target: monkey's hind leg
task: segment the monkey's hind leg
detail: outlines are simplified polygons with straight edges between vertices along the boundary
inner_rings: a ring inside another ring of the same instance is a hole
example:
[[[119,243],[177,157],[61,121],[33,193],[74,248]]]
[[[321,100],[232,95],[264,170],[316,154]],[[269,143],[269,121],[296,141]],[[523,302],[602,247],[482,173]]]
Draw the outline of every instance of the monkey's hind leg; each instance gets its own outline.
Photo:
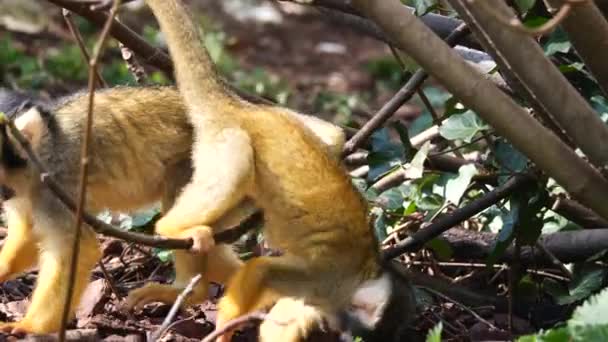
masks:
[[[67,294],[68,280],[72,254],[71,243],[72,234],[60,236],[64,231],[46,227],[41,233],[40,269],[37,282],[29,308],[22,321],[10,323],[0,323],[0,330],[7,332],[43,334],[57,332],[60,328],[61,320],[64,304]],[[77,264],[77,269],[69,316],[72,318],[82,293],[89,281],[91,271],[101,256],[98,243],[93,233],[83,226],[84,231],[80,244],[80,252]]]
[[[13,278],[19,274],[34,266],[38,260],[38,256],[37,239],[34,234],[32,227],[31,209],[29,204],[25,199],[19,198],[13,198],[3,203],[6,216],[8,229],[8,235],[0,252],[0,281],[5,281]]]
[[[194,254],[187,251],[174,251],[175,281],[171,284],[150,283],[141,288],[131,291],[125,303],[125,309],[138,309],[151,302],[174,303],[177,297],[197,274],[201,274],[202,278],[194,288],[192,295],[184,302],[186,306],[196,303],[200,303],[208,298],[208,285],[209,281],[225,283],[228,279],[242,264],[229,245],[220,244],[215,246],[206,254]],[[168,169],[162,201],[162,213],[166,213],[172,206],[181,188],[188,183],[192,172],[189,160],[185,160]],[[214,225],[219,228],[235,226],[246,217],[254,212],[255,208],[251,202],[246,202],[231,211]]]
[[[300,297],[310,299],[315,292],[315,299],[323,295],[323,290],[318,291],[319,277],[324,274],[308,267],[304,261],[296,257],[285,255],[280,257],[261,257],[250,260],[236,273],[230,281],[225,295],[220,301],[216,329],[220,329],[229,321],[250,312],[270,307],[278,300],[283,297]],[[295,321],[284,323],[296,328],[287,327],[276,333],[269,332],[264,336],[281,336],[288,339],[280,339],[287,342],[300,341],[302,336],[298,332],[307,331],[310,327],[319,325],[318,319],[322,314],[299,316],[300,312],[285,313],[283,309],[290,308],[298,309],[302,306],[295,306],[286,303],[281,309],[287,318],[296,318]],[[231,334],[225,334],[220,341],[230,341]]]

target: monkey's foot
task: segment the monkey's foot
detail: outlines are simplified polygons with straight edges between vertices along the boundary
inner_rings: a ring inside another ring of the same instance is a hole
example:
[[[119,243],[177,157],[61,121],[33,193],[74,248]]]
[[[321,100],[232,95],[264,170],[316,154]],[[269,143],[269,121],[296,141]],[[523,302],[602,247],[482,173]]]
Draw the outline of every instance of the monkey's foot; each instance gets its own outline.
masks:
[[[306,304],[301,300],[288,297],[280,299],[271,309],[266,316],[260,327],[259,337],[259,341],[263,342],[276,341],[302,341],[306,339],[314,329],[324,329],[324,316],[321,311],[314,307]],[[330,328],[337,329],[337,322],[327,322]]]
[[[191,238],[193,242],[192,246],[190,251],[194,253],[201,254],[208,252],[215,244],[213,236],[213,232],[212,228],[208,226],[200,225],[188,229],[180,234],[180,238]]]
[[[141,309],[148,303],[159,302],[169,304],[174,303],[179,295],[183,290],[183,288],[170,285],[155,283],[150,283],[141,288],[131,291],[128,296],[123,306],[126,310]],[[198,291],[196,290],[184,301],[184,305],[186,306],[202,302],[206,299],[206,288]]]
[[[41,334],[53,332],[53,329],[46,329],[42,326],[35,326],[31,321],[24,320],[16,322],[0,322],[0,332],[16,335],[31,334]]]

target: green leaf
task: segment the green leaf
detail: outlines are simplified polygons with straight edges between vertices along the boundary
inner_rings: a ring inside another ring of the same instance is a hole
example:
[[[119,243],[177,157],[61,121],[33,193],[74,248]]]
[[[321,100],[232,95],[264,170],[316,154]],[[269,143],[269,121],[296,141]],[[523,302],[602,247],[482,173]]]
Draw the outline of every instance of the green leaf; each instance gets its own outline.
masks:
[[[404,147],[400,144],[391,143],[390,137],[386,128],[380,130],[373,133],[370,139],[371,148],[367,158],[370,168],[370,170],[367,177],[369,181],[375,180],[389,171],[394,168],[401,165],[401,162],[404,157]]]
[[[430,249],[434,251],[440,261],[445,261],[450,260],[453,254],[453,250],[450,244],[446,241],[442,239],[435,238],[425,244],[425,247]]]
[[[583,299],[598,291],[603,285],[608,271],[606,269],[587,265],[574,273],[574,277],[569,285],[569,295],[557,298],[556,302],[560,305],[570,304]]]
[[[431,145],[429,141],[426,141],[423,145],[415,155],[411,161],[403,166],[406,178],[411,179],[418,179],[422,177],[424,172],[424,163],[428,155]]]
[[[530,10],[535,4],[536,0],[515,0],[515,3],[520,13],[524,13]]]
[[[157,249],[153,249],[153,254],[157,256],[162,262],[168,262],[172,260],[173,260],[173,255],[172,250]]]
[[[471,111],[468,111],[462,114],[453,115],[446,120],[440,128],[440,135],[448,140],[462,140],[468,143],[472,140],[477,133],[488,129],[489,127],[481,122],[481,121],[475,113]]]
[[[547,42],[544,46],[544,51],[547,56],[551,56],[558,52],[563,53],[567,53],[572,47],[570,42],[565,31],[559,27],[550,35],[550,36]]]
[[[392,188],[379,195],[376,201],[381,202],[384,208],[388,210],[393,210],[393,211],[404,208],[403,207],[404,196],[399,188]]]
[[[372,212],[375,216],[376,217],[374,221],[374,231],[378,240],[382,241],[386,239],[388,237],[387,230],[387,223],[385,218],[384,211],[380,208],[376,207],[372,209]]]
[[[434,328],[429,331],[426,338],[426,342],[441,342],[442,326],[442,322],[439,322]]]
[[[495,148],[496,160],[502,170],[498,171],[504,173],[519,172],[523,171],[526,167],[528,163],[528,158],[523,154],[516,149],[509,143],[502,139],[496,141]]]
[[[573,316],[568,322],[568,328],[575,342],[576,341],[608,341],[608,315],[605,313],[608,312],[608,289],[604,289],[601,293],[591,298],[575,310]]]
[[[523,22],[524,26],[531,28],[537,28],[545,24],[548,20],[546,17],[536,16],[527,16]]]
[[[515,228],[518,221],[521,208],[519,202],[511,200],[509,212],[501,215],[502,223],[502,227],[499,232],[492,251],[486,260],[488,267],[496,263],[498,260],[504,253],[515,237]]]
[[[415,13],[417,16],[421,16],[431,11],[437,7],[438,5],[438,0],[413,0],[413,4],[415,9]]]
[[[416,200],[416,204],[419,209],[425,211],[435,211],[441,208],[444,202],[441,196],[435,194],[431,194],[420,198]]]
[[[570,342],[571,340],[569,332],[566,327],[562,327],[550,330],[545,332],[541,332],[537,334],[524,336],[518,338],[516,342]]]
[[[402,125],[401,123],[397,122],[396,122],[392,125],[398,133],[401,142],[404,150],[404,154],[406,159],[409,160],[414,157],[416,150],[411,144],[411,142],[407,128]]]
[[[452,179],[448,180],[445,189],[445,198],[453,204],[458,205],[461,199],[473,178],[478,172],[477,168],[472,164],[468,164],[460,167],[458,176]]]

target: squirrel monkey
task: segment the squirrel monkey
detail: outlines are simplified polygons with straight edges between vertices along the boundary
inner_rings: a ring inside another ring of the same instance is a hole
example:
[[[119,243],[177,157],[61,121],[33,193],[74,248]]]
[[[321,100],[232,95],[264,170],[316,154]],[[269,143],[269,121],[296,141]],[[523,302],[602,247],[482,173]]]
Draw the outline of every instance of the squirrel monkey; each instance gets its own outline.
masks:
[[[217,74],[197,31],[181,0],[146,0],[165,35],[175,66],[177,85],[184,99],[194,131],[192,180],[186,185],[172,208],[156,223],[156,232],[167,237],[193,239],[192,252],[204,253],[213,248],[214,222],[246,199],[250,199],[265,212],[265,236],[270,245],[283,251],[283,256],[254,258],[244,263],[229,280],[225,295],[220,301],[216,328],[220,329],[229,321],[248,312],[272,306],[279,301],[279,311],[286,324],[267,325],[261,337],[266,340],[297,341],[305,338],[308,331],[319,324],[319,319],[340,317],[342,312],[350,312],[366,326],[372,328],[383,325],[386,309],[398,307],[409,310],[404,296],[392,295],[399,281],[381,265],[378,243],[368,224],[367,205],[335,158],[330,157],[318,138],[293,117],[293,112],[281,107],[247,102],[235,95]],[[300,315],[300,303],[319,314]],[[349,310],[353,302],[359,306]]]
[[[161,201],[163,213],[167,211],[183,186],[188,183],[191,176],[192,127],[186,115],[182,98],[174,87],[117,87],[98,91],[95,97],[94,118],[86,209],[92,212],[103,210],[131,211]],[[9,323],[0,323],[0,331],[10,332],[45,333],[56,332],[59,328],[66,293],[71,254],[71,243],[65,244],[73,238],[73,216],[39,179],[5,123],[0,123],[0,184],[14,191],[13,197],[4,202],[8,228],[8,235],[0,252],[0,281],[7,280],[38,264],[40,270],[30,306],[22,321]],[[26,99],[3,91],[0,95],[0,109],[9,115],[52,175],[72,197],[77,193],[80,158],[80,144],[85,124],[89,96],[85,93],[79,93],[48,106],[36,106],[25,108],[18,113],[12,112]],[[216,245],[207,257],[197,256],[198,264],[191,263],[192,255],[179,251],[176,258],[177,286],[184,275],[209,269],[197,295],[207,297],[206,281],[222,282],[240,266],[240,262],[228,245]],[[95,233],[86,224],[83,229],[71,315],[89,279],[91,270],[101,255]],[[251,202],[244,201],[216,218],[215,223],[220,229],[229,228],[255,210]],[[333,139],[340,136],[335,126],[316,118],[299,115],[295,118],[311,129],[325,135],[321,139]]]

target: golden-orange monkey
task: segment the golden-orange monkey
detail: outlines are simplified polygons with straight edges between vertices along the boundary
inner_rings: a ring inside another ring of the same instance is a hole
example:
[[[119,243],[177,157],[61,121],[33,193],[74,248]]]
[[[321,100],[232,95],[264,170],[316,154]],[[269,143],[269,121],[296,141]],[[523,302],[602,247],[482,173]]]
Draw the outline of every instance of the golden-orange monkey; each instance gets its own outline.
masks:
[[[97,91],[95,98],[94,124],[89,169],[88,193],[86,208],[93,213],[105,209],[121,211],[135,210],[161,200],[164,213],[170,207],[183,185],[188,183],[191,174],[190,159],[192,143],[192,127],[185,113],[182,98],[174,87],[119,87]],[[0,127],[0,184],[13,190],[14,196],[4,203],[8,226],[8,236],[0,253],[0,282],[9,279],[38,264],[40,271],[30,306],[23,320],[18,322],[0,323],[0,330],[36,333],[48,333],[58,331],[66,293],[73,235],[73,215],[53,195],[40,180],[4,123]],[[80,144],[85,123],[88,99],[86,93],[79,93],[46,106],[26,107],[18,113],[11,113],[13,109],[26,98],[2,92],[0,98],[1,109],[14,119],[17,127],[26,138],[54,178],[72,195],[76,195],[80,162]],[[193,273],[203,272],[205,279],[195,291],[195,300],[205,299],[208,280],[224,282],[241,264],[228,245],[216,245],[208,256],[196,256],[197,263],[192,262],[193,256],[184,251],[176,252],[176,282],[172,288],[175,293]],[[81,292],[88,282],[91,269],[99,259],[100,253],[95,235],[89,227],[84,226],[72,309],[78,304]],[[320,137],[324,141],[343,141],[339,128],[315,118],[295,114],[296,120],[325,135]],[[220,229],[231,226],[255,210],[251,202],[244,201],[216,219],[214,224]]]
[[[367,220],[367,205],[335,158],[330,157],[318,138],[293,117],[293,112],[281,107],[248,102],[235,95],[217,75],[198,33],[181,0],[146,0],[158,20],[174,62],[178,87],[184,99],[194,131],[193,158],[194,175],[167,214],[156,223],[156,232],[167,237],[193,239],[192,252],[212,254],[214,222],[245,200],[251,200],[264,211],[266,238],[270,245],[285,252],[281,257],[260,257],[247,261],[230,279],[225,296],[220,300],[217,327],[222,328],[228,321],[251,311],[280,304],[276,309],[289,324],[266,325],[262,338],[268,340],[296,341],[304,338],[310,329],[318,325],[321,318],[331,320],[349,311],[368,327],[382,326],[383,312],[395,308],[394,300],[405,302],[409,296],[393,296],[392,292],[398,281],[381,266],[378,245]],[[300,315],[302,305],[312,310],[310,314]]]

